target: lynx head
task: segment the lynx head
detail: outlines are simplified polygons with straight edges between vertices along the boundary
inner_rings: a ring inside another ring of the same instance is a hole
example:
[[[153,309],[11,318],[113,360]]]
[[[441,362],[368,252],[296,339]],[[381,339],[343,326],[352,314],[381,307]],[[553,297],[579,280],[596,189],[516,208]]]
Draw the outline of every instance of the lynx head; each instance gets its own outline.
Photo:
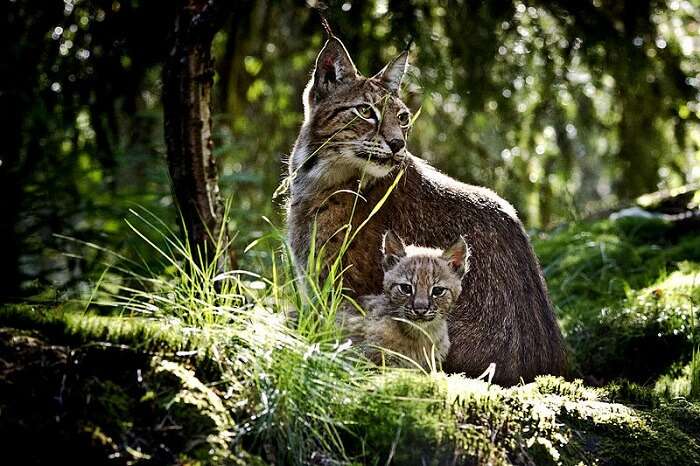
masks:
[[[384,236],[383,243],[384,292],[391,306],[393,315],[416,322],[429,322],[437,318],[443,318],[450,310],[461,292],[461,281],[468,268],[468,263],[470,252],[466,242],[461,237],[447,250],[410,246],[405,246],[402,240],[389,230]]]
[[[339,39],[331,36],[317,57],[314,71],[304,93],[305,121],[293,152],[291,167],[292,172],[316,173],[315,179],[330,180],[331,184],[359,176],[365,170],[366,175],[377,178],[387,175],[405,156],[406,137],[411,121],[410,111],[399,97],[399,88],[407,67],[408,53],[402,52],[373,77],[364,77],[357,70],[345,47]]]

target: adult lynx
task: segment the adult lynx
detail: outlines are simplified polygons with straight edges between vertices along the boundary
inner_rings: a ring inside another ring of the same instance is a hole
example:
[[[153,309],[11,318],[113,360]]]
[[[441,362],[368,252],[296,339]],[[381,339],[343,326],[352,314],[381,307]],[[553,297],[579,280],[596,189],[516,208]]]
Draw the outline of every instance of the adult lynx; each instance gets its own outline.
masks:
[[[477,376],[491,363],[496,363],[495,382],[505,385],[531,380],[538,374],[561,374],[565,365],[565,353],[560,333],[542,274],[526,233],[512,206],[488,189],[461,183],[439,172],[406,151],[405,142],[411,119],[410,112],[399,96],[399,89],[407,64],[407,52],[400,54],[375,76],[367,78],[358,73],[348,53],[338,38],[331,37],[320,51],[312,77],[304,93],[305,119],[292,153],[290,167],[291,181],[287,220],[289,241],[299,270],[303,273],[310,250],[315,222],[317,248],[325,244],[327,256],[337,255],[343,237],[336,232],[349,222],[355,230],[366,219],[391,186],[401,169],[404,175],[381,208],[361,230],[343,257],[343,264],[352,266],[344,273],[343,283],[355,297],[381,293],[383,274],[380,249],[383,232],[392,230],[409,243],[445,249],[461,234],[470,246],[472,255],[468,286],[464,286],[447,324],[452,345],[444,364],[445,370]],[[351,191],[357,191],[360,177],[363,181],[359,198]]]

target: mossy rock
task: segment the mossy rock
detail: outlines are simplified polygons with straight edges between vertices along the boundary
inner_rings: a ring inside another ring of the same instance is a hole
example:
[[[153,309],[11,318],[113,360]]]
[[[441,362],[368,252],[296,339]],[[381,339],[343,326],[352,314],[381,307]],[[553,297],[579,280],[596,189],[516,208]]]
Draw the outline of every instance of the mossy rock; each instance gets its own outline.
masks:
[[[5,459],[16,459],[7,464],[247,464],[254,459],[231,447],[230,442],[235,425],[217,393],[198,380],[185,361],[167,360],[150,352],[137,350],[124,345],[98,341],[78,346],[53,345],[41,332],[3,328],[0,332],[0,360],[7,362],[0,371],[0,435],[3,439]]]
[[[574,372],[592,382],[602,383],[622,376],[637,382],[649,382],[667,372],[678,361],[688,361],[692,352],[694,335],[698,333],[697,304],[700,300],[700,234],[693,232],[677,233],[672,223],[657,219],[624,218],[617,221],[606,220],[573,224],[534,237],[534,244],[544,270],[553,300],[557,306],[566,340],[570,348]]]
[[[376,377],[372,388],[355,404],[350,429],[353,434],[346,443],[350,457],[362,464],[427,464],[483,464],[504,465],[585,464],[654,465],[697,464],[700,460],[700,448],[697,435],[698,405],[686,402],[663,403],[647,389],[636,387],[650,398],[631,393],[633,388],[621,389],[618,385],[608,389],[588,388],[580,381],[569,382],[557,377],[541,377],[531,384],[506,389],[456,375],[450,376],[441,375],[425,376],[414,371],[392,372]],[[607,400],[612,393],[619,398],[624,395],[634,398],[635,407]],[[681,411],[681,406],[691,406],[691,411]]]
[[[696,464],[700,459],[700,448],[696,438],[685,434],[682,425],[666,413],[666,408],[677,405],[671,403],[661,408],[655,408],[661,401],[652,395],[647,399],[636,394],[634,401],[625,400],[625,404],[610,401],[608,389],[593,389],[585,387],[580,381],[566,382],[559,378],[541,377],[535,383],[505,391],[502,395],[512,409],[509,430],[514,437],[523,439],[522,445],[529,446],[519,453],[510,449],[509,461],[521,464],[669,464]],[[641,399],[650,404],[637,404]],[[533,419],[538,421],[533,427]]]

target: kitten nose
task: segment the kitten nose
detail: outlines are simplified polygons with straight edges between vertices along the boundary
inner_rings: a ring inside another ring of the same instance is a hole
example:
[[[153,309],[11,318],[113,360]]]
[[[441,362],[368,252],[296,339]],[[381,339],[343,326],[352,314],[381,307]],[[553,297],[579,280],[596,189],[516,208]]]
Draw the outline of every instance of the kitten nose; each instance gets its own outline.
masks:
[[[399,138],[395,138],[389,141],[388,140],[388,144],[393,153],[395,154],[404,148],[405,144],[404,140]]]
[[[423,314],[427,312],[430,306],[430,302],[427,296],[423,296],[419,294],[420,295],[414,296],[413,300],[412,305],[413,310],[417,313],[423,313]]]
[[[432,320],[432,316],[430,316],[430,312],[429,308],[425,307],[427,308],[414,308],[413,311],[416,320]]]

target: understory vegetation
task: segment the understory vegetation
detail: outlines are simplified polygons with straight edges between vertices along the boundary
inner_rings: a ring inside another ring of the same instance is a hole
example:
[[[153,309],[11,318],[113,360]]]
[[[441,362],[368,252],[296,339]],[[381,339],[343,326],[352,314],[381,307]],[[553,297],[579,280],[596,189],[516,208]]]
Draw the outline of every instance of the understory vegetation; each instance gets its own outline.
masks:
[[[700,235],[657,219],[628,218],[577,223],[533,236],[569,347],[572,372],[568,380],[548,376],[508,389],[456,375],[377,367],[363,360],[337,334],[331,318],[341,298],[333,273],[326,283],[300,294],[278,233],[272,232],[249,247],[278,250],[264,274],[236,271],[221,275],[194,262],[186,244],[144,212],[134,211],[133,231],[160,254],[166,274],[153,275],[122,256],[112,261],[88,299],[55,305],[14,305],[0,312],[0,359],[14,363],[0,367],[1,434],[12,450],[31,462],[56,461],[57,452],[84,451],[84,460],[130,464],[508,464],[692,464],[700,462],[700,405],[695,402],[699,387],[696,349],[700,269]],[[25,444],[30,432],[48,441],[40,450]],[[291,321],[288,310],[299,309]]]

